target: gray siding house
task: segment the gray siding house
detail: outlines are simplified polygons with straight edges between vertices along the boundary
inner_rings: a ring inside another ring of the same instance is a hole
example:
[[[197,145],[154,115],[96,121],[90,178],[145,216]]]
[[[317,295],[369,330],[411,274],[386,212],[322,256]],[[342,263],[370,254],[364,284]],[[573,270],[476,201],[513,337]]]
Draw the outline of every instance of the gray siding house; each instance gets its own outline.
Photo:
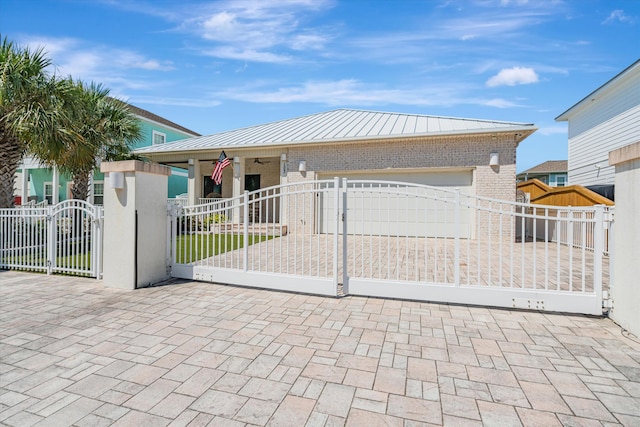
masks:
[[[560,115],[554,120],[568,122],[568,178],[570,185],[578,184],[586,187],[601,186],[612,186],[614,182],[614,167],[609,166],[608,158],[609,152],[640,140],[640,60],[638,60]]]

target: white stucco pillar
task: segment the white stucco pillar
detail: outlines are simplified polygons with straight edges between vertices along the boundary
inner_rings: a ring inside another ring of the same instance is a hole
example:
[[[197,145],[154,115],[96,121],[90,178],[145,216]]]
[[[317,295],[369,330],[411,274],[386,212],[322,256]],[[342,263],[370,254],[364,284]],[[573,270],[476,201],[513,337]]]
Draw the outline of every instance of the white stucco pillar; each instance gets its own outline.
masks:
[[[59,172],[56,166],[53,167],[52,180],[52,205],[59,203]]]
[[[195,159],[189,159],[188,162],[188,205],[193,205],[197,204],[199,197],[202,190],[202,179],[201,172],[200,161]]]
[[[610,290],[613,305],[609,316],[621,326],[640,338],[640,283],[638,279],[640,275],[640,222],[637,217],[640,210],[640,148],[640,141],[613,151],[609,153],[609,164],[615,167],[615,210],[613,240],[611,263],[613,267],[612,282]]]
[[[126,289],[135,289],[159,282],[167,277],[167,209],[166,190],[171,169],[165,166],[137,161],[122,161],[118,162],[102,162],[101,171],[105,173],[104,206],[103,280],[105,286]]]

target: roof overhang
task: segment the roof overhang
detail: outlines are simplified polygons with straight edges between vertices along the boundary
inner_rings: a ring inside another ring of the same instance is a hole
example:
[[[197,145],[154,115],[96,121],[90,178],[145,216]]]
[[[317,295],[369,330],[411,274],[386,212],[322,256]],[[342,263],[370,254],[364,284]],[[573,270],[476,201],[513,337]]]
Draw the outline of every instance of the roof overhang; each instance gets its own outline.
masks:
[[[583,109],[588,107],[593,101],[597,101],[601,97],[629,79],[640,73],[640,60],[638,60],[632,64],[595,90],[561,114],[555,118],[555,121],[567,121],[574,115]]]
[[[212,152],[223,150],[235,152],[260,152],[304,146],[304,147],[319,146],[329,147],[346,143],[367,143],[385,141],[423,141],[440,138],[467,137],[471,135],[485,136],[490,135],[513,135],[516,146],[539,128],[533,125],[523,125],[481,130],[460,130],[396,136],[387,135],[376,137],[334,139],[330,140],[323,139],[303,141],[269,142],[260,143],[252,142],[231,145],[217,144],[205,147],[195,147],[191,148],[171,147],[172,143],[141,148],[133,152],[138,155],[159,163],[184,168],[190,158],[202,160],[217,160],[217,155],[212,156]]]

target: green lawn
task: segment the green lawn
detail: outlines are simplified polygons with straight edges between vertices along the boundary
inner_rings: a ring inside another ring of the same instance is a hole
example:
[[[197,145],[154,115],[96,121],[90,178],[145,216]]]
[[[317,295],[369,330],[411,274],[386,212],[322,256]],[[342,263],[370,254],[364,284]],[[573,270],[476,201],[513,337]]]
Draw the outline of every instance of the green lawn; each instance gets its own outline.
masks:
[[[47,265],[46,251],[43,249],[24,255],[7,255],[1,260],[5,263],[10,264],[18,264],[36,266],[42,267]],[[56,259],[56,266],[63,267],[76,268],[82,266],[83,269],[91,269],[91,252],[90,250],[83,253],[72,254],[65,256],[58,256]]]
[[[176,259],[178,263],[187,264],[208,257],[229,251],[242,248],[244,239],[242,235],[218,234],[194,234],[192,235],[183,235],[177,236],[177,250]],[[46,253],[43,247],[38,250],[35,250],[31,253],[20,256],[8,254],[3,260],[6,264],[18,264],[38,266],[47,266]],[[66,256],[60,256],[60,250],[55,264],[60,267],[76,267],[81,265],[88,269],[91,267],[91,251],[89,250],[84,253],[70,254]],[[272,239],[275,236],[253,236],[249,235],[249,245]]]
[[[177,236],[176,249],[176,263],[187,264],[205,258],[244,247],[242,235],[216,234],[194,234],[192,235],[183,235]],[[275,236],[253,236],[249,235],[249,245],[272,239]]]

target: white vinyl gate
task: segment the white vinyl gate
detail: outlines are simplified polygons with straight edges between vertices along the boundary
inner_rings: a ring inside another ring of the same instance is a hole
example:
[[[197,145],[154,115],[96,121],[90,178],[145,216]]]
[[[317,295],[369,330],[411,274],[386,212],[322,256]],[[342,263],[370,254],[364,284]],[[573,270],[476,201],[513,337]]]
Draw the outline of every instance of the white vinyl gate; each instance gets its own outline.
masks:
[[[44,272],[48,274],[59,273],[100,278],[102,273],[103,208],[80,200],[67,200],[55,205],[34,208],[30,207],[21,207],[9,209],[0,209],[0,269],[11,269]]]
[[[571,208],[523,204],[468,195],[460,191],[407,183],[337,178],[276,186],[209,204],[186,207],[171,207],[170,252],[172,276],[213,282],[326,295],[344,294],[593,314],[603,314],[603,287],[609,286],[608,257],[604,255],[604,239],[612,220],[605,207]],[[391,225],[370,227],[371,219],[388,221]],[[394,200],[390,203],[371,203],[376,200]]]

